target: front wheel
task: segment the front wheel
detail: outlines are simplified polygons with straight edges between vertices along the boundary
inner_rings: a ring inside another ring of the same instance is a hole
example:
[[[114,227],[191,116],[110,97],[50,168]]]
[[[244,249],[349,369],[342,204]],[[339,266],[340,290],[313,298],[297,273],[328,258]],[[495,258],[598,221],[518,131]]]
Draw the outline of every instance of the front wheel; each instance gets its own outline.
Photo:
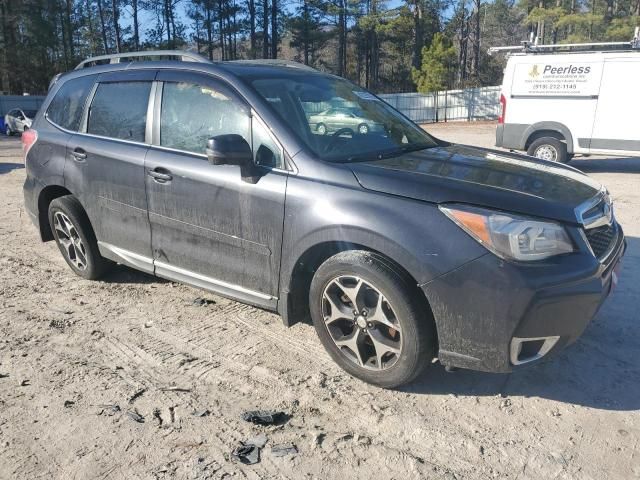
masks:
[[[349,251],[336,254],[319,267],[312,280],[309,299],[312,319],[317,333],[324,347],[339,366],[352,375],[366,382],[386,388],[392,388],[411,382],[430,364],[435,352],[435,329],[432,315],[417,299],[414,290],[405,275],[380,255],[364,251]]]
[[[358,132],[363,135],[365,135],[369,133],[369,128],[367,124],[360,124],[358,128]]]
[[[6,125],[6,129],[5,132],[7,136],[11,136],[13,135],[13,131],[11,129],[9,125]]]
[[[318,125],[316,131],[321,135],[326,135],[328,130],[327,131],[327,127],[323,124],[322,123]]]
[[[542,137],[532,142],[527,151],[527,153],[531,156],[545,160],[562,163],[567,163],[570,161],[570,157],[567,151],[567,144],[555,138],[551,137]]]

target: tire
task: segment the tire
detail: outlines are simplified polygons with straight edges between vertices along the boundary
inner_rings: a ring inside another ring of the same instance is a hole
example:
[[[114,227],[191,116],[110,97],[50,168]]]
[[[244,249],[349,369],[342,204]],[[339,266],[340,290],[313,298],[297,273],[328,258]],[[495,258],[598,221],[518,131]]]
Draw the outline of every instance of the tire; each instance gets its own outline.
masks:
[[[49,206],[48,215],[54,238],[63,257],[67,263],[76,274],[86,279],[93,280],[100,278],[108,269],[110,263],[100,255],[93,229],[85,212],[78,200],[70,194],[53,200]]]
[[[13,136],[13,132],[9,126],[7,124],[5,132],[7,136]]]
[[[545,160],[568,164],[570,160],[567,150],[567,144],[553,137],[542,137],[532,142],[527,151],[528,155]]]
[[[317,270],[312,280],[309,295],[311,317],[321,342],[334,361],[346,372],[368,383],[385,388],[394,388],[412,381],[430,364],[435,352],[436,333],[432,315],[418,300],[411,282],[389,260],[375,253],[363,251],[349,251],[336,254],[324,262]],[[347,297],[342,289],[354,287],[359,289],[355,299],[358,308],[351,310],[353,302],[343,302]]]
[[[326,135],[327,133],[327,127],[323,124],[321,123],[316,127],[316,131],[321,135]]]
[[[358,126],[358,133],[364,135],[368,134],[369,133],[369,129],[368,125],[363,123]]]

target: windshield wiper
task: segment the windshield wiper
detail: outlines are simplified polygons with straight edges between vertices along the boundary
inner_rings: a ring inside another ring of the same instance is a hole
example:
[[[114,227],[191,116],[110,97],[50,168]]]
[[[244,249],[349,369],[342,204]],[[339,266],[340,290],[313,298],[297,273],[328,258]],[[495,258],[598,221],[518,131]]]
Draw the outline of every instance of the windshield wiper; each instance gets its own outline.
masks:
[[[344,162],[351,162],[373,160],[379,160],[396,157],[403,154],[435,147],[438,146],[435,144],[409,144],[396,148],[379,152],[372,152],[364,154],[348,156]]]

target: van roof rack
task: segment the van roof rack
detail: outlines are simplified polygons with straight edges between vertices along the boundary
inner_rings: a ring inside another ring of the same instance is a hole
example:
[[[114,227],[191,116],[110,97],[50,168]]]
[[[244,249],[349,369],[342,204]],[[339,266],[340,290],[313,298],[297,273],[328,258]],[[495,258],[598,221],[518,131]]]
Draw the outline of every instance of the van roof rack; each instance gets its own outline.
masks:
[[[569,44],[554,44],[538,45],[538,37],[533,38],[533,33],[529,41],[523,41],[520,46],[492,47],[488,49],[488,54],[500,53],[504,52],[509,53],[557,53],[598,51],[619,50],[640,50],[640,27],[636,27],[634,37],[631,41],[623,42],[605,42],[591,43]]]
[[[178,50],[151,50],[147,51],[128,52],[113,54],[103,55],[91,57],[79,63],[74,69],[77,70],[103,64],[114,64],[121,63],[123,59],[128,59],[154,57],[167,60],[177,60],[185,62],[210,63],[212,62],[205,57],[196,53]]]

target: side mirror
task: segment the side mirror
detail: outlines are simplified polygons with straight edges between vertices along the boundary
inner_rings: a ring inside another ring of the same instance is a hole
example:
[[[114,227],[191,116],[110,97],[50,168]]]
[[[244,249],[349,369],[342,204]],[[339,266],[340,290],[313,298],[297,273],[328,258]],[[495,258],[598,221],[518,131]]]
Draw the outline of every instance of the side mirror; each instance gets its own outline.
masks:
[[[226,134],[213,137],[207,140],[206,151],[209,163],[213,165],[221,165],[225,164],[243,166],[252,164],[253,160],[253,156],[251,148],[247,141],[241,135],[235,134]]]

